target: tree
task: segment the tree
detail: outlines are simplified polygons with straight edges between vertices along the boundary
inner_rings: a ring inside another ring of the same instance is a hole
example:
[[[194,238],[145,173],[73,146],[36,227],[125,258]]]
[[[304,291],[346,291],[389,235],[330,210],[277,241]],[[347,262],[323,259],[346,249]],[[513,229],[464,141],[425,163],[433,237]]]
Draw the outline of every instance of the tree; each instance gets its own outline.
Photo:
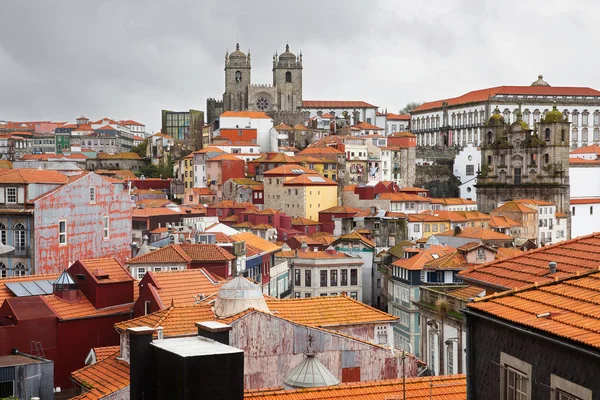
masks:
[[[143,158],[146,157],[146,153],[148,144],[148,139],[147,137],[144,141],[137,146],[133,146],[131,149],[132,152],[136,153],[141,157]]]
[[[420,102],[409,102],[405,107],[399,110],[399,113],[402,114],[408,114],[413,110],[422,104],[424,103]]]

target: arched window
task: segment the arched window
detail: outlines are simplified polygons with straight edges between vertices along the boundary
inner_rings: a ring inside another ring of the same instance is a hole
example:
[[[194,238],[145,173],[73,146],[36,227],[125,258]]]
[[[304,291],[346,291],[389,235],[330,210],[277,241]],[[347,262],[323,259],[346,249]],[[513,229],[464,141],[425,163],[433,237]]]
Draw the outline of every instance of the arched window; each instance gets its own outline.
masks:
[[[593,135],[593,140],[594,142],[598,142],[600,139],[600,129],[598,128],[594,128]]]
[[[0,223],[0,240],[2,243],[3,244],[7,244],[6,239],[7,241],[6,230],[6,226],[2,223]]]
[[[587,142],[588,140],[588,130],[587,128],[583,128],[582,131],[582,139],[580,139],[584,142]]]
[[[291,83],[292,81],[292,73],[289,71],[287,71],[285,75],[285,82],[287,83]]]
[[[574,143],[578,142],[578,130],[577,128],[573,128],[572,131],[572,142]]]
[[[563,128],[561,131],[561,142],[565,142],[565,131]]]
[[[14,246],[16,250],[24,250],[26,247],[26,230],[24,225],[20,223],[16,223],[14,227],[14,241],[13,246]]]
[[[589,124],[589,114],[587,110],[584,110],[582,113],[582,125],[584,126],[588,126]]]
[[[488,131],[487,136],[487,144],[492,144],[493,140],[493,135],[491,131]]]
[[[545,141],[549,142],[550,140],[551,132],[550,134],[550,130],[551,129],[547,128],[545,130]]]
[[[14,264],[13,271],[13,276],[25,276],[27,271],[25,265],[19,262],[18,262]]]
[[[452,341],[447,341],[447,369],[448,370],[444,372],[449,375],[454,374],[454,356],[453,345]]]
[[[7,277],[8,271],[8,269],[4,263],[0,262],[0,276],[3,278]]]
[[[594,113],[594,117],[593,120],[594,126],[596,126],[600,125],[600,111],[596,110]]]
[[[571,115],[572,115],[572,124],[573,126],[577,126],[579,121],[578,116],[578,112],[575,110],[574,110]]]
[[[503,112],[503,116],[506,123],[510,123],[510,114],[511,114],[509,109],[507,107]]]
[[[537,108],[533,113],[533,122],[536,123],[540,121],[540,112]]]
[[[239,83],[240,82],[242,81],[242,75],[241,71],[236,71],[235,74],[235,81]]]

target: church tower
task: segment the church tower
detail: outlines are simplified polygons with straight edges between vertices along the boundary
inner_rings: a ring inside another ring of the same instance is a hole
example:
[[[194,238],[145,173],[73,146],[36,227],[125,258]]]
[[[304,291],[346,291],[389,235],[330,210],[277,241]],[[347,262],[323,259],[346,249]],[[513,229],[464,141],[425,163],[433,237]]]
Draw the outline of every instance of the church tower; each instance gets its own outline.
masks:
[[[487,124],[481,150],[481,170],[477,183],[477,202],[481,212],[488,213],[498,206],[499,202],[521,199],[545,200],[554,203],[558,213],[569,214],[569,189],[569,123],[555,105],[553,110],[547,113],[533,131],[522,119],[520,111],[516,114],[516,120],[508,127],[497,107]]]
[[[247,110],[248,106],[248,88],[251,82],[251,68],[250,51],[247,55],[240,50],[239,43],[236,43],[236,49],[233,53],[225,55],[225,92],[223,95],[223,105],[224,111],[238,111]]]
[[[277,91],[277,95],[278,111],[296,112],[302,105],[302,56],[301,52],[298,57],[293,53],[289,51],[289,45],[286,45],[286,51],[279,56],[275,55],[273,58],[273,84]]]

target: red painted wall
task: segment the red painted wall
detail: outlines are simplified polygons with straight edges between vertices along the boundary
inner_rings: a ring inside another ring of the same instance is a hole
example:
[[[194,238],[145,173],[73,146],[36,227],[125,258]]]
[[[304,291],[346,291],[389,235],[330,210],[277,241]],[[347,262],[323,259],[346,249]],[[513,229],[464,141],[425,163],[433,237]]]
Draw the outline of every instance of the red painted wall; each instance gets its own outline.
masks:
[[[257,137],[257,129],[232,129],[220,128],[220,136],[225,139],[229,139],[228,140],[233,143],[242,142],[252,142],[256,143]]]
[[[121,282],[99,283],[92,277],[91,272],[86,269],[78,260],[67,270],[78,285],[77,286],[94,306],[96,308],[103,308],[123,304],[131,303],[134,301],[133,294],[133,288],[134,280],[132,277],[130,281]],[[84,280],[76,275],[85,275]]]

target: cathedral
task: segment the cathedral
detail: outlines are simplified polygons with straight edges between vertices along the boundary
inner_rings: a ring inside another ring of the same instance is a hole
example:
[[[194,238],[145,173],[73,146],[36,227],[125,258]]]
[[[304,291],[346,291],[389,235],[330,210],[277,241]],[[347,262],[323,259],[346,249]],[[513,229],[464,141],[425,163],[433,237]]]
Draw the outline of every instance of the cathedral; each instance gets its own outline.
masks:
[[[270,115],[274,120],[289,120],[302,119],[299,112],[302,105],[302,54],[296,55],[289,50],[289,45],[286,45],[285,52],[279,55],[276,53],[273,57],[273,84],[253,84],[251,78],[251,56],[249,50],[247,54],[241,51],[238,43],[234,52],[225,54],[225,90],[222,101],[207,99],[207,122],[211,124],[223,111],[263,111]]]

